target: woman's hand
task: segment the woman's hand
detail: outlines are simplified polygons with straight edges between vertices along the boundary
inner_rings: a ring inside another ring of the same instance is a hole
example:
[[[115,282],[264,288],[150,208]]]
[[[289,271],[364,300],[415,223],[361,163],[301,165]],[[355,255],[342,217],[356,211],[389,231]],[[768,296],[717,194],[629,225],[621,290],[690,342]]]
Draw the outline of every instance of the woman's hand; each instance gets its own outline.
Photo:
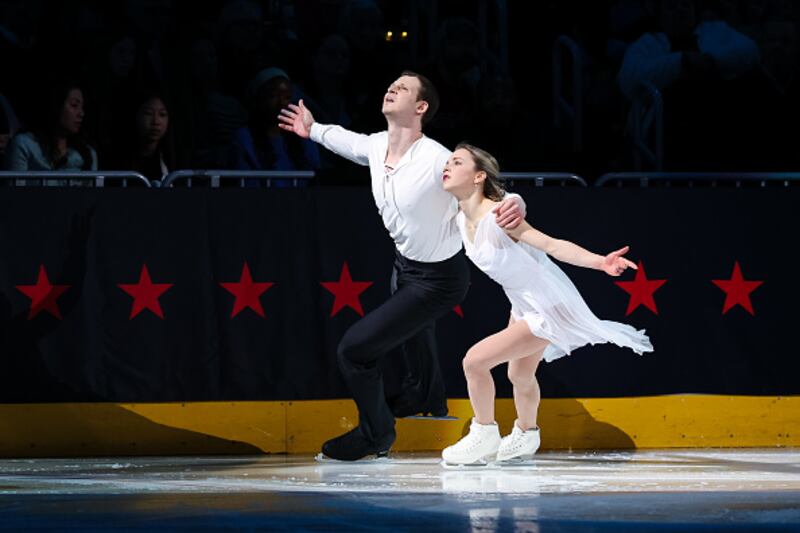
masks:
[[[610,253],[604,257],[601,269],[610,275],[616,277],[620,275],[628,268],[638,269],[638,267],[632,262],[622,256],[629,251],[629,246],[626,246],[618,250]]]

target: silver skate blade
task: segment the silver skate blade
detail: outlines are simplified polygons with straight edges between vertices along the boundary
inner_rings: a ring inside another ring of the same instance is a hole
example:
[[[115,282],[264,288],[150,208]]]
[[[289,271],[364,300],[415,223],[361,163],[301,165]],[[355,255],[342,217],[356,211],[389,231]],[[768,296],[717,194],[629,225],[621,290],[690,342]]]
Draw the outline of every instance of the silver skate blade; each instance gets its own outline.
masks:
[[[376,463],[381,464],[390,462],[391,460],[388,455],[388,452],[377,455],[373,454],[354,461],[349,461],[336,459],[325,456],[324,454],[320,452],[314,458],[316,462],[334,464],[340,464],[340,465],[357,463],[361,464],[366,463]]]
[[[490,466],[496,468],[511,468],[536,469],[536,463],[533,458],[525,458],[513,458],[505,460],[496,460],[491,463],[490,462]]]
[[[421,415],[412,415],[410,416],[402,417],[402,419],[426,420],[459,420],[459,418],[453,416],[447,415],[443,416]]]
[[[466,464],[454,463],[449,463],[444,460],[442,460],[439,465],[446,469],[463,470],[479,470],[488,468],[492,463],[487,461],[480,461],[473,463]]]

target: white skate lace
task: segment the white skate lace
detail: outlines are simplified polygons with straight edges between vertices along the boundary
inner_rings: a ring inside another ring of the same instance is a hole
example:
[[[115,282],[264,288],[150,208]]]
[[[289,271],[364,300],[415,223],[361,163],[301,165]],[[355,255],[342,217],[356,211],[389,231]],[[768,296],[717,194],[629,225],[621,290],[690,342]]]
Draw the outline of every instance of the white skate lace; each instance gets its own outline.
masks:
[[[510,452],[512,453],[517,451],[525,444],[525,432],[515,425],[514,426],[511,434],[505,438],[501,444],[501,449],[505,452]]]
[[[454,451],[463,452],[469,453],[475,450],[481,443],[481,439],[476,432],[471,432],[467,436],[454,445]]]

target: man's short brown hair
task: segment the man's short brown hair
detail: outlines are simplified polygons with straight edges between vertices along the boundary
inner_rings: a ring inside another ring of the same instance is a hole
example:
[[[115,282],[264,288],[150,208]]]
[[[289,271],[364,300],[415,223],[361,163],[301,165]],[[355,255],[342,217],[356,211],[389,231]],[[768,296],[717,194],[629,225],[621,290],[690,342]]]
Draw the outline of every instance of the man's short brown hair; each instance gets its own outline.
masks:
[[[400,76],[409,76],[417,78],[420,83],[420,87],[417,101],[426,101],[428,104],[428,108],[422,117],[422,125],[425,126],[433,119],[439,107],[439,97],[438,92],[432,82],[426,77],[413,71],[408,70],[404,70]]]

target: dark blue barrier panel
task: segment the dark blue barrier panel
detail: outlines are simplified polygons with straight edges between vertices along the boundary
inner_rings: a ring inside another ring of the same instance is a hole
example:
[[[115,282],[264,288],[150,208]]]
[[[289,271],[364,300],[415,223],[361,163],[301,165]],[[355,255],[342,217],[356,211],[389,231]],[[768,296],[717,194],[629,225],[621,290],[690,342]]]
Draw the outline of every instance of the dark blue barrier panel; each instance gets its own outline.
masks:
[[[394,250],[367,189],[291,190],[0,190],[0,402],[103,401],[281,400],[349,397],[336,368],[335,346],[349,325],[386,300]],[[569,266],[564,267],[597,315],[647,329],[657,351],[644,357],[610,346],[586,347],[561,360],[541,366],[538,374],[546,397],[590,397],[690,393],[776,395],[800,393],[796,337],[799,291],[792,251],[800,219],[791,190],[547,189],[522,189],[534,227],[604,253],[629,243],[631,259],[642,262],[648,282],[629,271],[621,279]],[[465,302],[438,322],[441,361],[450,397],[467,396],[460,361],[470,345],[507,324],[509,307],[499,287],[473,268],[472,285]],[[396,384],[401,356],[385,362],[389,393]],[[502,368],[497,371],[499,395],[511,393]],[[614,281],[635,282],[625,286],[637,299]],[[737,263],[742,281],[733,273]]]

